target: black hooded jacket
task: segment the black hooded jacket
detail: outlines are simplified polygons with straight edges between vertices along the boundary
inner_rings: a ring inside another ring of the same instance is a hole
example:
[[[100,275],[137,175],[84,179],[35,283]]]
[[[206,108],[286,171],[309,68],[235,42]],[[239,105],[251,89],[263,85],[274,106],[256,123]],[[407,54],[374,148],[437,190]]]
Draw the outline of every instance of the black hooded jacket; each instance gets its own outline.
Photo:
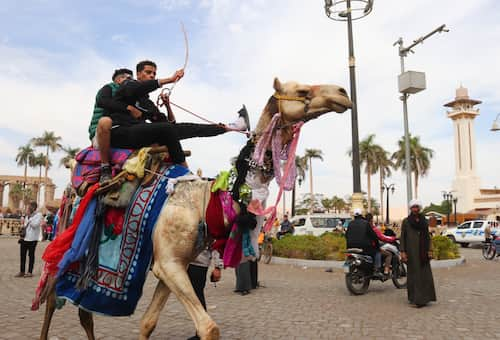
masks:
[[[369,223],[360,216],[356,216],[354,220],[349,223],[346,233],[347,244],[347,248],[359,248],[363,249],[365,253],[372,254],[377,250],[378,238],[376,234],[373,230]]]

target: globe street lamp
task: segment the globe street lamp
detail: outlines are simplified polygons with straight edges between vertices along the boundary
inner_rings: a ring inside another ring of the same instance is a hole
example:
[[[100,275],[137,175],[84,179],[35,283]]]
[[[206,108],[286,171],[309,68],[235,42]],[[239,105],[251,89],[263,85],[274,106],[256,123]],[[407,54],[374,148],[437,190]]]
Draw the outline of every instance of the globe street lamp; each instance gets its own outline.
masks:
[[[389,225],[389,191],[390,193],[390,190],[393,195],[395,190],[395,186],[394,184],[386,185],[384,182],[381,187],[381,188],[383,192],[385,188],[386,194],[386,225]]]
[[[450,221],[451,205],[453,201],[453,197],[454,199],[452,192],[448,192],[444,191],[441,193],[443,194],[443,198],[447,203],[447,223],[448,227],[450,225]]]
[[[325,0],[325,12],[328,18],[337,21],[346,21],[348,30],[349,67],[350,79],[350,98],[352,102],[351,114],[352,136],[352,152],[353,184],[352,209],[359,208],[363,209],[363,195],[361,190],[360,169],[359,142],[357,104],[355,70],[355,63],[352,28],[352,21],[360,19],[370,14],[373,8],[373,0]]]
[[[410,94],[418,93],[426,88],[425,81],[425,72],[405,71],[404,59],[408,54],[410,52],[415,53],[412,49],[417,45],[424,42],[428,38],[436,33],[447,32],[449,31],[444,24],[443,24],[428,34],[415,40],[410,46],[406,47],[403,46],[403,40],[401,37],[392,45],[394,46],[399,45],[399,52],[401,67],[401,73],[398,78],[399,92],[403,94],[400,98],[403,103],[404,125],[405,152],[407,193],[407,205],[413,197],[412,190],[410,155],[410,142],[408,122],[408,117],[407,100]]]

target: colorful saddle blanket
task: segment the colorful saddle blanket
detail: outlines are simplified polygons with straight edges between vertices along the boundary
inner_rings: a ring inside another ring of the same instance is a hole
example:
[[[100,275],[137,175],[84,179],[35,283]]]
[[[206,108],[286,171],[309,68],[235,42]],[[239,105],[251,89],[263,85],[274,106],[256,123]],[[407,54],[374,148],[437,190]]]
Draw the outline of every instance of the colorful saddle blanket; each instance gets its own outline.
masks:
[[[77,164],[74,169],[71,178],[72,186],[77,190],[85,181],[89,186],[99,181],[101,160],[99,150],[89,147],[79,152],[75,157]],[[113,176],[120,171],[123,164],[128,158],[134,150],[130,149],[111,149],[111,164],[113,171]]]
[[[128,316],[133,314],[142,292],[144,282],[149,269],[152,256],[152,232],[161,209],[168,197],[166,189],[168,178],[175,178],[187,174],[189,170],[181,166],[176,165],[169,167],[163,166],[159,171],[165,176],[157,176],[151,184],[146,187],[140,188],[135,193],[122,221],[119,215],[112,217],[108,213],[99,248],[99,267],[97,277],[91,280],[89,287],[82,291],[77,289],[75,285],[80,276],[78,268],[70,266],[68,271],[59,278],[56,287],[56,295],[66,299],[85,310],[110,316]]]

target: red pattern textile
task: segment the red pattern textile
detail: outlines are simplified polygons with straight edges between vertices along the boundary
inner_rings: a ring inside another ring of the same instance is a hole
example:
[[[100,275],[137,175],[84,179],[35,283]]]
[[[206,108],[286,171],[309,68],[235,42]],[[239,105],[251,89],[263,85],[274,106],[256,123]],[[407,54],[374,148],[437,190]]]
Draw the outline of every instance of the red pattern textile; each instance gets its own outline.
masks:
[[[212,245],[212,249],[218,251],[222,258],[226,241],[228,236],[228,232],[225,227],[224,222],[224,217],[223,210],[221,202],[219,195],[219,191],[215,192],[212,192],[210,198],[206,211],[206,221],[209,235],[215,240],[214,244]]]
[[[99,187],[99,183],[97,183],[91,187],[82,199],[73,219],[72,225],[54,239],[47,247],[41,258],[46,262],[46,270],[49,275],[55,275],[58,270],[58,264],[67,250],[71,247],[72,241],[82,218],[86,211],[87,206],[91,200],[95,192]]]

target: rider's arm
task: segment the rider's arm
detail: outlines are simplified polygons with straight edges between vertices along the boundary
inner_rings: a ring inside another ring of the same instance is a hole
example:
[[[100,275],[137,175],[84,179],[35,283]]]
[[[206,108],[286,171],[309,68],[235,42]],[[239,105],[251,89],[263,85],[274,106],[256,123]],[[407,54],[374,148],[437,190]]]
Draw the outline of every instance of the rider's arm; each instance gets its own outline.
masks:
[[[118,90],[116,94],[117,97],[132,98],[137,99],[144,96],[153,91],[157,89],[161,86],[159,80],[153,79],[155,80],[149,80],[140,82],[136,80],[128,80],[123,83]]]
[[[123,102],[117,100],[113,98],[112,93],[112,88],[108,85],[104,85],[99,92],[97,102],[97,106],[103,109],[107,113],[120,112],[127,113],[129,112],[128,107],[129,105]]]

